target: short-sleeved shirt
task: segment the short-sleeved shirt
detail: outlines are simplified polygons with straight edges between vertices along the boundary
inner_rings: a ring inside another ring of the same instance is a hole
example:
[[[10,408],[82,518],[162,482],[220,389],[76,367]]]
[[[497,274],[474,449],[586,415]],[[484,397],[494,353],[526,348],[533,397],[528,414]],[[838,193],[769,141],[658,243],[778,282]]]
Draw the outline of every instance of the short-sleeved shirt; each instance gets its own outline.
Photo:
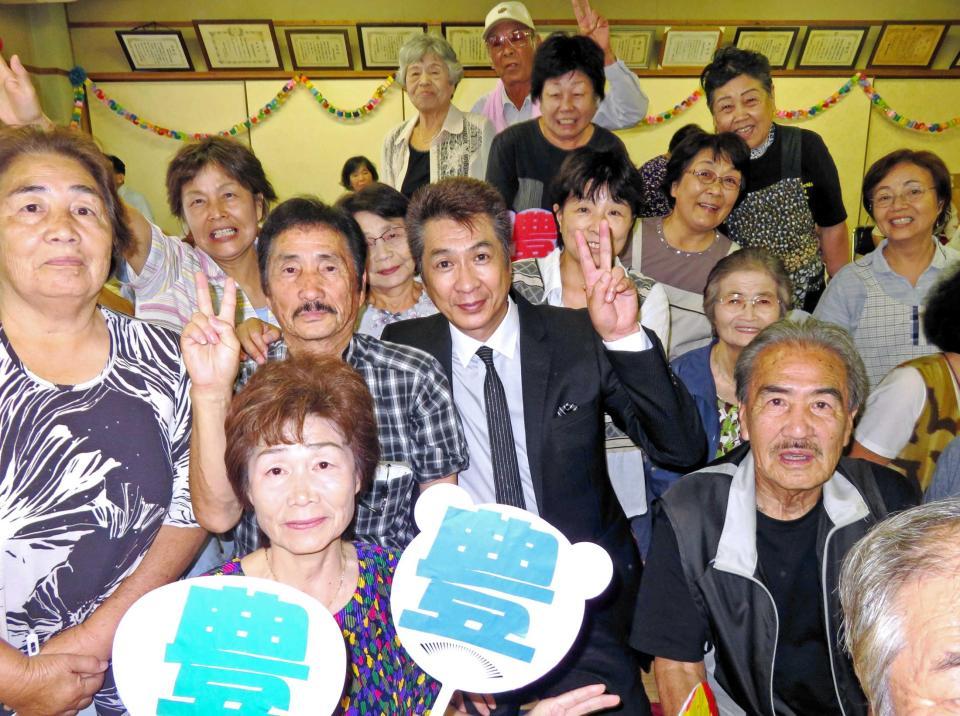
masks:
[[[0,508],[0,637],[25,653],[31,641],[40,644],[64,630],[84,622],[137,566],[162,526],[197,527],[190,504],[188,472],[191,419],[188,378],[180,356],[178,335],[173,331],[100,308],[110,340],[107,364],[98,376],[80,385],[55,385],[35,375],[21,362],[0,325]],[[124,713],[108,675],[96,702],[102,714]]]
[[[344,636],[348,655],[348,684],[335,714],[349,716],[384,714],[424,714],[430,709],[439,691],[440,684],[423,672],[400,644],[390,611],[390,592],[399,554],[374,545],[355,542],[359,568],[358,582],[354,595],[343,609],[333,615]],[[219,575],[244,576],[240,560],[234,559],[211,573]]]
[[[810,130],[799,128],[801,135],[800,172],[811,213],[818,226],[829,227],[843,222],[847,217],[843,202],[838,172],[829,151],[820,135]],[[747,179],[747,191],[754,192],[771,186],[783,178],[781,143],[783,139],[783,132],[777,131],[772,144],[761,157],[750,160]]]
[[[564,160],[573,151],[559,148],[550,143],[543,135],[537,118],[509,127],[494,138],[487,167],[486,180],[501,192],[509,208],[518,211],[534,208],[553,209],[548,191],[550,183],[558,173]],[[622,141],[610,131],[595,125],[593,133],[586,146],[597,151],[627,151]]]
[[[832,679],[829,650],[825,628],[817,554],[817,529],[823,507],[822,499],[818,506],[797,520],[786,521],[774,520],[757,511],[757,551],[759,572],[776,605],[779,621],[773,679],[778,700],[793,708],[792,714],[840,714]],[[706,617],[696,605],[685,577],[675,534],[667,518],[657,515],[650,555],[645,566],[643,583],[657,586],[641,589],[637,611],[643,617],[635,624],[633,644],[646,653],[675,661],[699,662],[704,660],[704,646],[709,642],[711,631]]]
[[[946,246],[937,245],[931,262],[918,279],[915,285],[891,268],[882,252],[889,242],[885,238],[874,251],[841,268],[829,283],[814,312],[814,317],[840,325],[852,333],[856,330],[868,295],[868,289],[855,270],[856,266],[867,267],[885,294],[898,303],[919,306],[924,305],[927,294],[942,274],[944,269],[960,261],[960,252]]]
[[[395,549],[403,549],[412,540],[415,533],[412,517],[413,490],[416,484],[428,482],[465,470],[469,463],[467,445],[448,381],[441,367],[433,357],[417,349],[383,341],[368,335],[354,334],[343,359],[362,376],[373,397],[381,454],[381,462],[401,463],[410,469],[409,479],[398,478],[396,469],[375,479],[371,490],[358,501],[355,531],[357,539]],[[259,543],[255,517],[247,511],[235,531],[238,554],[246,554],[256,549]],[[268,360],[283,360],[287,353],[286,344],[281,340],[270,345]],[[238,385],[245,385],[258,365],[249,359],[242,364]]]
[[[122,284],[133,292],[135,299],[135,314],[138,318],[162,323],[181,331],[198,309],[195,273],[202,272],[208,279],[214,310],[218,312],[227,274],[209,255],[177,238],[165,235],[157,226],[152,225],[151,247],[146,261],[138,276],[127,263],[121,268]],[[275,325],[280,325],[269,309],[255,309],[243,290],[238,285],[236,313],[237,326],[246,319],[258,317]]]

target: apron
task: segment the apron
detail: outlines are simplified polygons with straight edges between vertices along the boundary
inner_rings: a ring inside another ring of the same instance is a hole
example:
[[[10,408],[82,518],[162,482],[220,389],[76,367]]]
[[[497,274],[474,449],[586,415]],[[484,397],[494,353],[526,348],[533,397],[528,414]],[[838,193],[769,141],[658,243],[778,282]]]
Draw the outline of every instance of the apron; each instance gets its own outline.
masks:
[[[755,247],[767,250],[781,259],[793,283],[794,307],[803,308],[806,294],[822,290],[824,283],[824,266],[821,259],[819,237],[801,177],[801,135],[799,129],[777,125],[776,131],[781,134],[781,179],[769,187],[749,192],[735,208],[725,222],[728,236],[742,247]]]
[[[938,348],[927,341],[922,326],[923,306],[903,304],[889,297],[880,285],[870,268],[853,263],[854,271],[867,290],[867,297],[852,335],[856,346],[863,360],[871,387],[876,386],[888,372],[903,362],[938,352]]]

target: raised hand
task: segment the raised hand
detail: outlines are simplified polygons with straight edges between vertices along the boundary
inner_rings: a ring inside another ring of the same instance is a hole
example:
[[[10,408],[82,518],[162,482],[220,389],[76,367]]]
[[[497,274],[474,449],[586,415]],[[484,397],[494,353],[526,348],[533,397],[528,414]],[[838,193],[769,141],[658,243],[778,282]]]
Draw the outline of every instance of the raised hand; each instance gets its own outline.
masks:
[[[636,287],[621,266],[614,266],[612,245],[608,221],[602,220],[599,226],[600,259],[598,264],[594,259],[581,230],[575,232],[581,269],[584,279],[588,311],[594,328],[604,341],[613,341],[639,331],[639,302]]]
[[[9,66],[0,54],[0,123],[14,127],[34,124],[52,127],[52,123],[43,113],[39,100],[28,73],[17,55],[12,55]]]
[[[258,318],[252,317],[238,325],[236,330],[243,352],[261,366],[267,362],[269,345],[280,339],[282,335],[280,329],[269,323],[262,321]]]
[[[223,394],[232,393],[232,387],[238,373],[240,360],[240,343],[234,326],[236,303],[236,283],[230,278],[226,279],[219,313],[214,312],[207,278],[201,271],[195,274],[198,308],[182,332],[181,347],[184,361],[192,382],[192,390]]]
[[[573,10],[577,21],[580,34],[589,37],[603,50],[605,58],[605,64],[611,64],[616,60],[610,42],[610,29],[608,20],[601,15],[591,7],[589,0],[572,0]]]

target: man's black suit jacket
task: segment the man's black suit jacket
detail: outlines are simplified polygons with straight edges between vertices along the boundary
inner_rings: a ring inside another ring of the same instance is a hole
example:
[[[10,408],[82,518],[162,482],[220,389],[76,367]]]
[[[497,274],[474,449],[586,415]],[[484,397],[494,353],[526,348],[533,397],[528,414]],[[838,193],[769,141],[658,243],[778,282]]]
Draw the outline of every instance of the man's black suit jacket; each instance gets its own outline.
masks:
[[[586,311],[531,304],[515,294],[511,294],[519,309],[521,370],[526,441],[529,465],[540,514],[572,542],[593,541],[608,550],[622,583],[608,596],[620,628],[628,631],[639,575],[639,562],[626,519],[610,483],[605,466],[604,411],[656,462],[686,472],[703,463],[705,440],[697,409],[686,388],[672,375],[659,341],[651,331],[646,332],[655,347],[641,352],[606,351]],[[419,348],[435,356],[452,382],[452,344],[449,323],[441,314],[400,322],[386,326],[382,339]],[[578,406],[575,411],[559,414],[559,408],[567,403]],[[637,489],[643,489],[642,475],[637,475]]]

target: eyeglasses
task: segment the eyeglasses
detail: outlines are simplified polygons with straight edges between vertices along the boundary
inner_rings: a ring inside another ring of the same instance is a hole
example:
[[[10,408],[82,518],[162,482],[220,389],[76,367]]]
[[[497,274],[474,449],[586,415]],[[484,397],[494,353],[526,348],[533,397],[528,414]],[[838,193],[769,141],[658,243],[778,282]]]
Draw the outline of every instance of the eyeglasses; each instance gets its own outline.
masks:
[[[926,192],[935,189],[933,186],[925,187],[918,185],[909,185],[901,193],[895,193],[885,189],[873,195],[872,202],[872,206],[876,208],[886,208],[892,205],[898,197],[908,204],[915,204],[919,203]]]
[[[780,306],[781,302],[776,297],[771,294],[759,294],[752,297],[748,297],[740,293],[731,293],[718,298],[718,303],[727,307],[734,311],[739,312],[743,311],[748,303],[753,306],[755,311],[762,311],[771,310]]]
[[[528,44],[535,33],[531,30],[515,29],[506,34],[494,35],[490,35],[485,38],[485,43],[490,50],[501,50],[506,43],[515,48],[524,46]]]
[[[406,240],[406,230],[402,227],[396,226],[390,228],[380,236],[374,237],[366,237],[366,241],[369,248],[374,249],[378,242],[382,242],[386,245],[393,247]]]
[[[720,176],[712,170],[700,169],[698,170],[688,170],[686,173],[692,174],[704,186],[712,186],[719,180],[724,191],[739,192],[741,185],[741,180],[733,175]]]

